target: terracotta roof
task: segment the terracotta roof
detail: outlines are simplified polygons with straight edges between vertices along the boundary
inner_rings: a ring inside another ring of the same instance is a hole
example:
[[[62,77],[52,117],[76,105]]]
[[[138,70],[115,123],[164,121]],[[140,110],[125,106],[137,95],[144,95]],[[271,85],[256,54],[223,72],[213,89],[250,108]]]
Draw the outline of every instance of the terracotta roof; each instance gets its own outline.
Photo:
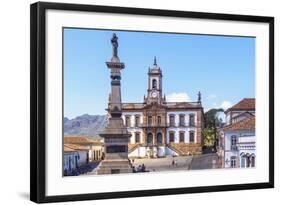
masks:
[[[96,140],[91,139],[85,136],[64,136],[64,143],[67,144],[101,144],[101,142]]]
[[[232,131],[245,130],[249,130],[254,131],[255,129],[255,116],[250,116],[252,117],[247,118],[236,123],[232,123],[232,124],[227,126],[222,129],[225,131]]]
[[[77,144],[64,144],[64,147],[74,150],[80,150],[87,151],[90,150],[85,147]]]
[[[240,110],[255,110],[255,98],[245,98],[243,99],[239,102],[227,110],[226,113],[227,111]]]
[[[145,106],[144,105],[143,103],[122,103],[122,109],[141,109]]]
[[[202,107],[200,103],[196,102],[165,102],[167,103],[164,103],[160,106],[163,106],[167,108],[200,108]],[[147,105],[143,103],[123,103],[122,105],[122,109],[125,110],[131,110],[140,109],[140,110],[150,105]]]
[[[166,104],[167,108],[172,108],[170,109],[177,108],[202,108],[202,105],[200,103],[196,102],[167,102]]]
[[[255,115],[247,111],[244,112],[242,112],[237,115],[231,118],[233,118],[234,119],[244,115],[248,118],[252,116],[253,116]]]
[[[77,151],[65,145],[64,146],[64,152],[74,152]]]

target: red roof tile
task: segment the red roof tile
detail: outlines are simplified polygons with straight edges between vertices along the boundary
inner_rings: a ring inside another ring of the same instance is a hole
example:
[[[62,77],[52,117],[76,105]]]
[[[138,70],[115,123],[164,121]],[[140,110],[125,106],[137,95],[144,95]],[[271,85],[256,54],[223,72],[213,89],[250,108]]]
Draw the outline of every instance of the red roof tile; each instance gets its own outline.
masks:
[[[64,136],[64,143],[67,144],[94,144],[96,145],[103,144],[99,141],[97,141],[84,136]]]
[[[64,152],[74,152],[77,151],[65,145],[64,146]]]
[[[227,110],[227,111],[240,110],[255,110],[255,98],[245,98],[243,99],[239,102]]]
[[[232,123],[232,124],[227,126],[222,129],[225,131],[232,131],[245,130],[249,130],[254,131],[255,129],[255,116],[250,116],[252,117],[247,118],[236,123]]]
[[[64,148],[68,148],[76,151],[77,150],[88,151],[89,149],[83,146],[76,144],[64,144]]]

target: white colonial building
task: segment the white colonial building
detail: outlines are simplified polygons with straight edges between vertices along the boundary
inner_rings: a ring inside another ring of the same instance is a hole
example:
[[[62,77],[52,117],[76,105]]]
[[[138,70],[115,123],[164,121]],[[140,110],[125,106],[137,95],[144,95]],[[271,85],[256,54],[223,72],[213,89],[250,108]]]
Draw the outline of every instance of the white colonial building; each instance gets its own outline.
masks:
[[[203,138],[202,132],[204,124],[204,117],[203,108],[201,104],[201,95],[199,91],[197,102],[167,102],[165,96],[162,92],[162,72],[155,59],[153,65],[148,72],[148,85],[147,94],[144,98],[144,103],[122,103],[122,117],[128,130],[132,134],[129,145],[129,157],[157,157],[172,156],[194,154],[201,154]]]
[[[249,98],[245,98],[235,105],[226,111],[226,126],[219,131],[220,139],[220,146],[219,153],[222,159],[222,167],[229,168],[233,168],[242,167],[240,168],[249,167],[255,167],[256,155],[256,148],[255,125],[255,99]]]

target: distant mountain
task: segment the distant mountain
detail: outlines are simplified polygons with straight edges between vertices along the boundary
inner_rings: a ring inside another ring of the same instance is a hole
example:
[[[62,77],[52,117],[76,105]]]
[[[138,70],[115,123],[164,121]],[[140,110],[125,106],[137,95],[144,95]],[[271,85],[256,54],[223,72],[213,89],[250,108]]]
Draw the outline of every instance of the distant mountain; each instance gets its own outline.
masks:
[[[64,119],[64,135],[83,135],[95,138],[98,138],[99,132],[100,134],[102,130],[103,131],[107,124],[107,116],[105,115],[91,115],[85,114],[72,119],[68,119],[66,116]]]

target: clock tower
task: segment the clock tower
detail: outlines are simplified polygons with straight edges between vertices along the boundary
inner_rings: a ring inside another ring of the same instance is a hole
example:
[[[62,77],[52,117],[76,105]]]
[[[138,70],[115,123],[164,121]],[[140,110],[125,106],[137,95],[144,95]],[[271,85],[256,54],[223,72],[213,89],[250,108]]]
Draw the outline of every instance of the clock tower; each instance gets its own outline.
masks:
[[[162,95],[162,72],[160,68],[160,66],[159,68],[156,61],[156,57],[154,57],[154,62],[152,66],[152,67],[149,68],[148,73],[148,84],[147,95],[145,99],[145,100],[147,104],[156,103],[161,104],[163,100]]]

